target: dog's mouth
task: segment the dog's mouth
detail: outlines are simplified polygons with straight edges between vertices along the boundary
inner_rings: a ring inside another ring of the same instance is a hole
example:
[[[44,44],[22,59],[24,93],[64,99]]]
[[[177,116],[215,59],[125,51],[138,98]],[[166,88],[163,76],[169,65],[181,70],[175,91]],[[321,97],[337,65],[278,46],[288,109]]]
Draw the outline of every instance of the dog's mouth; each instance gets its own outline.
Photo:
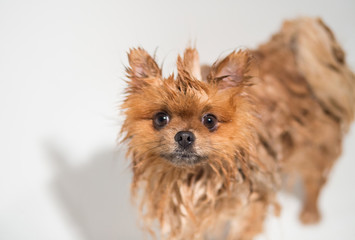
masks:
[[[173,164],[177,166],[193,166],[198,164],[201,163],[207,159],[207,156],[202,156],[193,151],[189,150],[180,150],[178,149],[171,153],[167,154],[162,154],[161,156],[166,159]]]

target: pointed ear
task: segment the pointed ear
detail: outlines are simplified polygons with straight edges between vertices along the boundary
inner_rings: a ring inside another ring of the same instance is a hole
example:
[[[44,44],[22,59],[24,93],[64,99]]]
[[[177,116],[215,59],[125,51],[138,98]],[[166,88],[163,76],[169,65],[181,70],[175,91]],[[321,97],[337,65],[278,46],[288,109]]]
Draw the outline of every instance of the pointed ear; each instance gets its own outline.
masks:
[[[155,61],[144,49],[140,48],[134,48],[129,50],[128,57],[130,67],[126,68],[127,76],[131,81],[129,83],[132,88],[140,88],[145,85],[150,84],[155,84],[160,81],[161,75],[161,70]]]
[[[183,60],[182,62],[184,66],[184,69],[189,72],[191,76],[198,80],[202,80],[201,73],[199,58],[199,56],[197,50],[194,48],[186,48],[184,52]]]
[[[241,86],[248,86],[252,85],[251,78],[258,76],[258,70],[254,58],[250,52],[246,50],[240,50],[237,52],[233,52],[226,57],[224,59],[213,64],[211,68],[210,73],[207,77],[208,82],[217,84],[219,89],[223,89]]]

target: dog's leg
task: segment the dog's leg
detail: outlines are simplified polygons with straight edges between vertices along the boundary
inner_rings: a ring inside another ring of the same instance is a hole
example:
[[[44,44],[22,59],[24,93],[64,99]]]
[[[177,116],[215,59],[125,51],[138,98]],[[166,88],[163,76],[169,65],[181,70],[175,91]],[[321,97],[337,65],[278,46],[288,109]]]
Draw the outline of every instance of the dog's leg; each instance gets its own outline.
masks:
[[[321,219],[321,215],[319,210],[318,207],[318,200],[321,190],[324,185],[326,181],[326,179],[320,174],[308,175],[308,174],[303,176],[303,180],[305,196],[303,203],[303,207],[301,211],[299,216],[302,223],[307,224],[312,224],[317,223]]]
[[[231,221],[230,228],[227,239],[230,240],[251,240],[258,234],[262,232],[263,228],[263,224],[266,214],[268,206],[268,202],[263,200],[256,200],[258,201],[251,202],[245,210],[243,214],[242,214],[236,219]]]

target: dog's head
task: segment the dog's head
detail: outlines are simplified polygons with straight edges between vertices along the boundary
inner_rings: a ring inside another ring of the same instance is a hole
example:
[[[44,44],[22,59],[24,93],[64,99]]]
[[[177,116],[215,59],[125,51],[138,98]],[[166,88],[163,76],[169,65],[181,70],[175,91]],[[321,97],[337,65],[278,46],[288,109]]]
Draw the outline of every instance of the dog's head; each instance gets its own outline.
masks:
[[[144,49],[131,49],[128,55],[130,65],[127,69],[128,81],[127,95],[123,107],[126,116],[122,131],[126,133],[126,139],[129,143],[129,151],[133,157],[133,166],[139,165],[143,162],[158,164],[167,164],[174,167],[194,167],[202,164],[223,165],[223,161],[235,161],[236,154],[243,154],[243,150],[249,148],[254,119],[252,106],[246,90],[251,83],[251,76],[254,72],[251,54],[247,51],[240,51],[232,53],[222,60],[215,63],[210,69],[207,79],[202,79],[197,51],[193,49],[186,49],[184,56],[177,59],[177,76],[171,75],[166,78],[162,78],[162,72],[155,61]]]

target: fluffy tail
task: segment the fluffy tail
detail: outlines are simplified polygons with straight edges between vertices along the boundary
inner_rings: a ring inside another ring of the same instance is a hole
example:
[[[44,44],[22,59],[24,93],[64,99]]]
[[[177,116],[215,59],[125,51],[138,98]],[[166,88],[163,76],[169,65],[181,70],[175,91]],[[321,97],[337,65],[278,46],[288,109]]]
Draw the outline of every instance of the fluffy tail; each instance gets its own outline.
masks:
[[[281,32],[289,37],[290,45],[295,55],[295,60],[299,71],[307,80],[311,90],[322,106],[327,112],[337,118],[341,122],[344,132],[348,130],[350,124],[354,118],[355,108],[355,75],[346,64],[344,52],[335,38],[331,30],[325,25],[321,19],[303,18],[292,21],[285,22]]]

